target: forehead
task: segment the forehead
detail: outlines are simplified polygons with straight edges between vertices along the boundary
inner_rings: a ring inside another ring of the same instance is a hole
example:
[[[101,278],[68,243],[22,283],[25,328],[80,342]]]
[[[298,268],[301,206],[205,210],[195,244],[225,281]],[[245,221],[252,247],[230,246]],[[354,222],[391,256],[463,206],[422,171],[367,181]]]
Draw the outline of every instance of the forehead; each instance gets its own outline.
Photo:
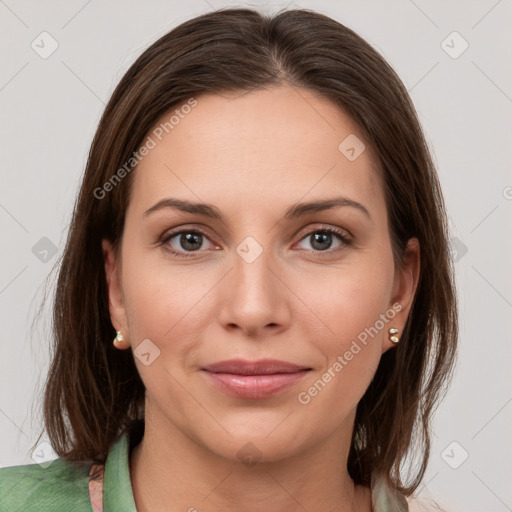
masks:
[[[301,199],[310,200],[343,194],[377,209],[385,204],[378,169],[367,145],[355,160],[347,158],[347,143],[339,145],[347,140],[359,153],[364,140],[359,128],[342,110],[328,100],[311,91],[285,86],[249,92],[214,94],[209,93],[198,96],[194,107],[183,109],[177,107],[162,117],[148,133],[155,145],[139,163],[135,171],[131,202],[136,209],[142,211],[167,195],[178,196],[195,200],[199,199],[224,206],[261,205],[286,206]]]

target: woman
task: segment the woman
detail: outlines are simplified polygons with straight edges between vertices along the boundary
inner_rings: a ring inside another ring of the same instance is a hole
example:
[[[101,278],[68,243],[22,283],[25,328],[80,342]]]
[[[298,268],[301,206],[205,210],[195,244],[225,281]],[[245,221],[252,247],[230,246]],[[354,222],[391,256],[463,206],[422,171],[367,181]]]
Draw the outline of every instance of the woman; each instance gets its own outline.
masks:
[[[354,32],[322,14],[297,9],[266,18],[249,9],[227,9],[200,16],[178,26],[147,49],[122,78],[105,110],[91,148],[62,261],[54,306],[55,353],[46,385],[44,409],[47,434],[60,458],[44,468],[36,464],[0,469],[1,510],[254,511],[336,510],[374,512],[408,510],[407,499],[421,483],[429,457],[431,414],[452,372],[457,342],[457,310],[443,196],[415,111],[401,81],[382,57]],[[403,477],[405,459],[417,461]]]

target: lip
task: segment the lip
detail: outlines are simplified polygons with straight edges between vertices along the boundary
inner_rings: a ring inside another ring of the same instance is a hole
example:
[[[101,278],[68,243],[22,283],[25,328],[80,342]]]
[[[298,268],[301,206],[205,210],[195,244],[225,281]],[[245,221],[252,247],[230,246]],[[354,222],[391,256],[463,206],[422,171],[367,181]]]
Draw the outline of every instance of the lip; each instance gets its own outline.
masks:
[[[272,396],[291,387],[303,379],[311,368],[283,361],[272,359],[267,359],[256,361],[249,361],[241,359],[234,359],[215,363],[201,368],[210,382],[222,391],[232,396],[250,399],[259,399]]]

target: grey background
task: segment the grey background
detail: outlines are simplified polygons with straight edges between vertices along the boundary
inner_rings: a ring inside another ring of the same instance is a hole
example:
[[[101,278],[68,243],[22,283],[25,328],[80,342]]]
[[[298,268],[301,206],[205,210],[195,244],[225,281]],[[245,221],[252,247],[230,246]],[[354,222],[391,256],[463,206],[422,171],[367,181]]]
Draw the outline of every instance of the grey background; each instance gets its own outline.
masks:
[[[1,153],[0,223],[1,229],[0,301],[1,350],[0,367],[0,466],[39,462],[49,458],[48,446],[43,445],[34,459],[30,449],[41,427],[41,392],[48,365],[48,309],[43,315],[43,322],[31,333],[31,324],[42,296],[44,281],[62,251],[72,206],[92,138],[105,104],[119,79],[141,51],[172,27],[196,15],[228,5],[246,5],[272,12],[282,7],[314,9],[331,16],[365,37],[395,68],[409,90],[434,153],[449,212],[460,299],[461,340],[458,364],[453,383],[435,418],[431,461],[418,495],[425,500],[432,498],[449,511],[512,511],[512,421],[512,384],[510,379],[512,310],[511,236],[512,182],[511,168],[512,116],[512,4],[510,0],[452,1],[319,1],[230,3],[219,0],[175,1],[30,1],[0,0],[1,73],[0,77]],[[43,30],[59,43],[57,50],[45,60],[30,46],[33,42],[48,51],[50,39],[41,40]]]

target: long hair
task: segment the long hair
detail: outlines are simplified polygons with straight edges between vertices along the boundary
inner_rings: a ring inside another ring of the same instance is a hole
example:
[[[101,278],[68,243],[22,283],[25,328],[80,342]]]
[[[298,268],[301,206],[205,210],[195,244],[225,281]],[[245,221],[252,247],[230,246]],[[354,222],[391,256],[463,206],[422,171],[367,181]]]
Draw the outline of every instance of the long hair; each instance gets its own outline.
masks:
[[[145,50],[121,79],[107,105],[94,136],[61,261],[53,307],[53,338],[52,361],[45,387],[43,412],[46,430],[54,450],[60,456],[77,463],[104,462],[111,444],[123,432],[143,429],[145,388],[137,372],[131,351],[118,351],[111,345],[115,333],[110,319],[101,240],[107,237],[118,252],[136,164],[134,156],[155,123],[174,108],[205,92],[252,91],[276,85],[287,85],[320,93],[356,121],[377,160],[383,180],[395,266],[401,269],[405,247],[410,237],[418,237],[421,253],[419,283],[400,343],[383,354],[372,382],[358,405],[347,468],[355,483],[370,487],[376,477],[408,496],[421,482],[428,462],[430,446],[429,426],[434,409],[453,370],[458,335],[456,297],[445,208],[439,182],[417,115],[404,86],[392,68],[366,41],[342,24],[322,14],[307,10],[289,10],[268,17],[248,9],[224,9],[196,17],[174,28]],[[399,469],[412,452],[419,459],[405,479]],[[113,187],[104,185],[122,174]]]

